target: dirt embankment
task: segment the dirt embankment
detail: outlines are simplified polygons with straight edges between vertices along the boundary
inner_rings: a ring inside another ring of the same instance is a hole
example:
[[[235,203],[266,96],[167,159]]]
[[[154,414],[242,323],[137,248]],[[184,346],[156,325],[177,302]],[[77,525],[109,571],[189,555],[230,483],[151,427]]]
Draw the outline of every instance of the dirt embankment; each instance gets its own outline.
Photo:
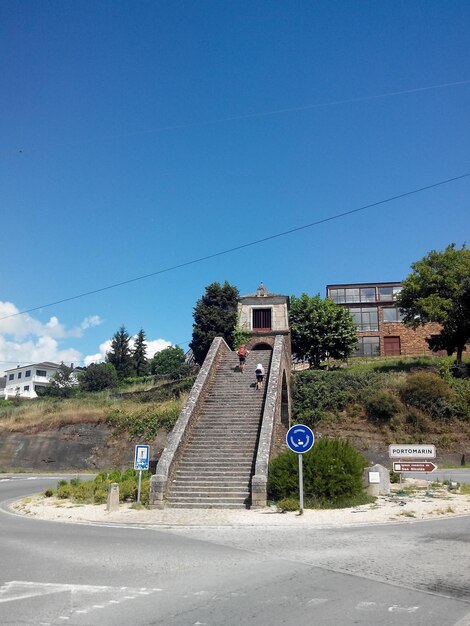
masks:
[[[58,429],[31,433],[0,433],[0,471],[54,471],[85,470],[96,471],[113,468],[127,468],[133,466],[134,446],[139,443],[150,443],[153,461],[164,447],[166,435],[164,433],[153,442],[137,441],[123,435],[116,436],[110,427],[104,424],[82,424],[61,425]]]

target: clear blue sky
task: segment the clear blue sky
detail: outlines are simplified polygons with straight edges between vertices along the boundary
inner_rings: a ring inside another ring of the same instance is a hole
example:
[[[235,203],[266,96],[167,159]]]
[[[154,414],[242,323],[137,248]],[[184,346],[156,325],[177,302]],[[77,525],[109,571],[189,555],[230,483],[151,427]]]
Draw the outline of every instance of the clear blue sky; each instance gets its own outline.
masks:
[[[6,0],[0,4],[0,90],[1,316],[36,307],[164,269],[307,224],[446,179],[470,172],[470,4],[466,1],[223,1],[112,1]],[[143,328],[149,339],[181,344],[191,339],[193,307],[210,282],[229,280],[243,294],[253,292],[262,280],[270,291],[290,295],[325,293],[326,283],[401,280],[427,251],[470,240],[470,177],[238,251],[133,283],[0,321],[0,369],[41,359],[81,362],[100,351],[100,347],[123,323],[131,335]]]

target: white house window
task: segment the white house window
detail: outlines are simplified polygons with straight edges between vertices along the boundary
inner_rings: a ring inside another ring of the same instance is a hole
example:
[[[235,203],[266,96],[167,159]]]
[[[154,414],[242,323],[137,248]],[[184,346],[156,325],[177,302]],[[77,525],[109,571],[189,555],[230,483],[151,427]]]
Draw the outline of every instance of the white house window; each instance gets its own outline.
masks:
[[[9,376],[9,380],[14,380],[14,374],[10,374]]]
[[[36,375],[39,376],[46,377],[47,375],[47,371],[45,370],[36,370]]]
[[[22,375],[22,372],[18,372],[18,379],[21,379]]]
[[[30,386],[29,385],[25,385],[23,388],[23,391],[28,391],[30,390]]]
[[[27,370],[25,373],[25,378],[30,377],[31,375],[31,370]]]

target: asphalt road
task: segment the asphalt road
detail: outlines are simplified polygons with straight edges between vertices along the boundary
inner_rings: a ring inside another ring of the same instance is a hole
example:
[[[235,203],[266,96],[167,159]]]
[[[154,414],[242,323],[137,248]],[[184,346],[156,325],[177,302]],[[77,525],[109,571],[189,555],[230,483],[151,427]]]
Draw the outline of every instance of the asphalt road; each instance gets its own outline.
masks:
[[[461,469],[438,469],[431,473],[413,472],[409,472],[402,474],[406,477],[411,477],[426,480],[430,482],[437,481],[443,482],[447,480],[461,483],[462,484],[470,484],[470,468],[463,468]]]
[[[190,528],[132,527],[49,522],[17,516],[7,511],[7,500],[40,491],[57,481],[57,477],[4,477],[0,477],[0,623],[4,626],[66,624],[85,626],[156,625],[181,626],[306,625],[333,626],[470,626],[470,518],[465,518],[327,530],[304,530],[268,528]]]

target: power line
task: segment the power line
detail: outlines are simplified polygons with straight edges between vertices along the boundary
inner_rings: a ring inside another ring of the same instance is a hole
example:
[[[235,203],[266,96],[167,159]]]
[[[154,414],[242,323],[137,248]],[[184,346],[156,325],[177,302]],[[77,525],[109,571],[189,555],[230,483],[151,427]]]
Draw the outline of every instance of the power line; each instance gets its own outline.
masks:
[[[294,228],[250,242],[238,245],[228,249],[214,253],[133,278],[59,300],[2,317],[0,321],[46,308],[75,300],[139,281],[186,267],[250,247],[297,232],[353,214],[369,209],[377,207],[390,202],[413,195],[466,178],[470,176],[470,172],[447,179],[393,196],[353,209]]]

